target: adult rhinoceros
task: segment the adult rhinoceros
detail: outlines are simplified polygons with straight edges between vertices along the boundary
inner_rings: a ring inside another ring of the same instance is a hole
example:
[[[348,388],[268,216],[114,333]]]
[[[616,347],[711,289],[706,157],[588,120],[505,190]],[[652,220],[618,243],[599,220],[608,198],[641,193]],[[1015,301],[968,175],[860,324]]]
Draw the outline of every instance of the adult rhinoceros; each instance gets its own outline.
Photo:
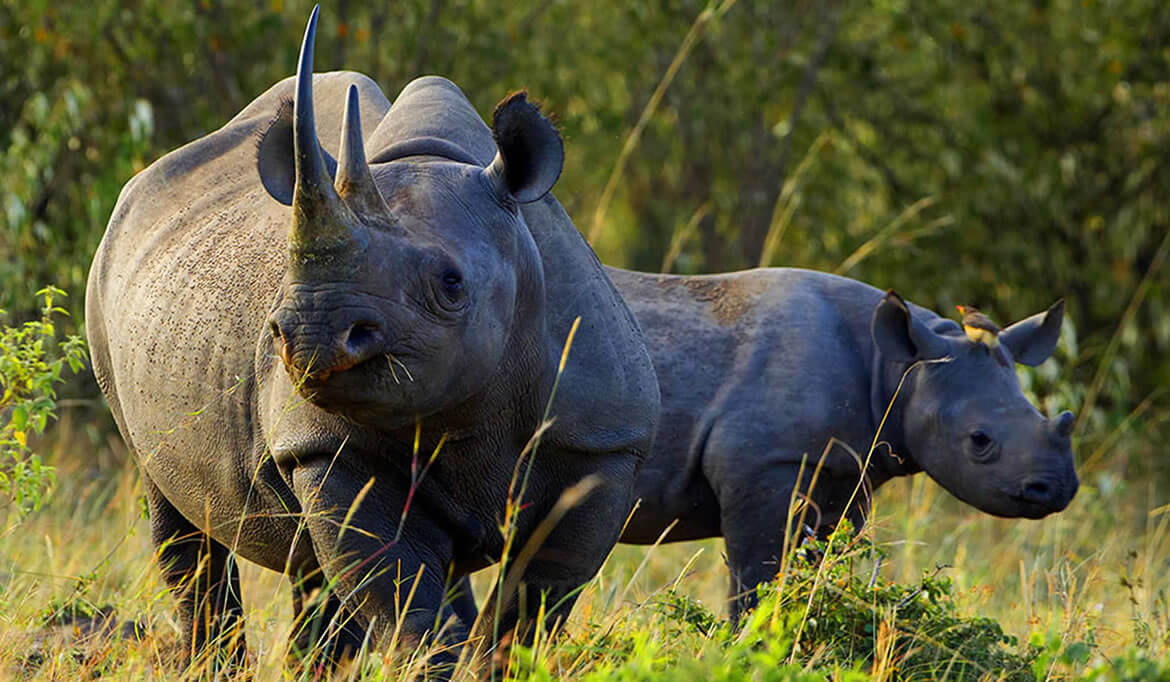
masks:
[[[375,644],[396,627],[416,642],[440,623],[445,584],[500,560],[506,549],[500,525],[512,500],[516,555],[540,527],[539,549],[517,565],[512,584],[525,586],[489,601],[501,611],[483,619],[486,634],[501,634],[545,603],[563,615],[618,538],[637,470],[654,434],[659,402],[653,367],[637,324],[557,201],[548,193],[561,172],[562,144],[555,129],[521,93],[502,100],[488,129],[456,85],[437,77],[410,82],[392,106],[368,77],[345,71],[312,76],[315,9],[302,44],[297,76],[274,85],[221,129],[168,154],[126,183],[94,260],[88,284],[87,321],[95,374],[144,476],[152,528],[167,582],[178,594],[187,652],[197,652],[237,624],[241,611],[234,554],[293,577],[298,615],[306,591],[328,580],[333,588],[323,614],[353,615]],[[591,476],[593,491],[564,514],[549,517],[562,493]],[[465,599],[449,627],[452,640],[466,637],[475,609]],[[541,424],[549,399],[554,420],[533,456],[521,459],[525,446]],[[572,321],[580,316],[580,327],[554,395],[553,386]],[[362,633],[343,630],[325,644],[336,645]],[[361,119],[377,123],[363,134]],[[413,589],[409,613],[400,609]],[[229,654],[243,653],[239,637]]]
[[[665,541],[725,536],[734,619],[754,602],[756,586],[776,575],[794,490],[798,487],[812,503],[807,519],[821,531],[847,515],[859,529],[868,508],[867,493],[894,477],[925,471],[959,499],[998,516],[1038,518],[1064,509],[1078,490],[1070,443],[1073,415],[1068,412],[1047,420],[1023,396],[1012,363],[1002,364],[989,346],[969,339],[955,322],[855,280],[807,270],[776,268],[708,276],[665,276],[608,269],[650,340],[662,394],[662,417],[654,448],[639,476],[636,493],[642,501],[621,541],[652,544],[677,519]],[[1041,364],[1055,349],[1064,309],[1061,303],[1004,329],[996,340],[1016,363]],[[880,430],[879,444],[864,472],[866,488],[859,491],[860,466]],[[823,466],[811,491],[807,487],[823,453]]]

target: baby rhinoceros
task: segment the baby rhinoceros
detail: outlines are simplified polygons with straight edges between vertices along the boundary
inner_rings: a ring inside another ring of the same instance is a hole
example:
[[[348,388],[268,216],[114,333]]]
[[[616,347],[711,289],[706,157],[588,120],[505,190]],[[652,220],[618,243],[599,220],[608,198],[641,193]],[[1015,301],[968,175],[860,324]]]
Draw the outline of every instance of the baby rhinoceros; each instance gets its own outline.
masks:
[[[640,331],[593,254],[549,191],[561,171],[562,147],[557,131],[520,92],[498,105],[490,130],[454,83],[433,76],[412,81],[392,105],[371,80],[352,71],[312,75],[315,9],[302,45],[297,77],[272,86],[224,127],[161,158],[125,185],[93,264],[87,292],[87,321],[95,374],[143,476],[149,503],[151,530],[168,585],[177,592],[185,651],[195,655],[219,638],[217,653],[241,662],[239,575],[234,554],[291,576],[300,628],[296,645],[337,653],[365,642],[377,648],[397,633],[399,643],[463,642],[476,618],[474,600],[448,605],[445,586],[520,550],[477,633],[485,646],[547,606],[550,625],[562,617],[616,542],[638,468],[654,434],[659,405],[652,363]],[[547,410],[557,418],[542,434],[538,457],[523,455]],[[577,317],[581,322],[567,365],[561,353]],[[555,506],[566,491],[578,501],[566,511]],[[322,586],[330,588],[312,604],[305,598]],[[500,531],[510,518],[511,543]]]
[[[1069,441],[1074,419],[1069,412],[1045,419],[1022,394],[1013,364],[997,361],[1001,352],[1023,365],[1039,365],[1054,351],[1062,321],[1063,303],[1001,330],[996,348],[970,339],[956,323],[855,280],[812,271],[778,268],[711,276],[661,276],[610,269],[610,274],[649,338],[660,383],[663,410],[654,449],[640,473],[636,489],[641,502],[621,540],[628,543],[652,543],[677,519],[665,542],[723,535],[730,569],[733,620],[754,603],[754,587],[776,575],[792,497],[803,457],[809,461],[800,486],[811,502],[807,520],[824,531],[846,515],[859,529],[868,509],[865,490],[845,509],[859,482],[859,458],[864,459],[892,402],[866,475],[869,491],[894,477],[925,471],[959,499],[997,516],[1039,518],[1066,508],[1078,488]],[[805,490],[823,452],[823,468],[811,493]]]

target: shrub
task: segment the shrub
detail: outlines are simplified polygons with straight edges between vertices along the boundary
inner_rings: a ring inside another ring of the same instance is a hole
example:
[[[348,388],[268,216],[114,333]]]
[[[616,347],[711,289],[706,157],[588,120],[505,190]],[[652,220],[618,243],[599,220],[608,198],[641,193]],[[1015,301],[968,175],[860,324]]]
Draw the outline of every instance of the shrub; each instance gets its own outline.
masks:
[[[81,369],[86,358],[85,342],[78,335],[69,335],[59,341],[53,318],[58,315],[69,315],[64,309],[54,304],[54,299],[67,295],[61,290],[49,285],[36,293],[42,302],[40,318],[19,325],[0,327],[0,491],[21,516],[39,508],[50,492],[54,482],[53,468],[42,463],[40,456],[29,447],[28,434],[42,434],[50,419],[55,417],[56,401],[55,385],[63,381],[61,375],[66,364],[74,374]]]

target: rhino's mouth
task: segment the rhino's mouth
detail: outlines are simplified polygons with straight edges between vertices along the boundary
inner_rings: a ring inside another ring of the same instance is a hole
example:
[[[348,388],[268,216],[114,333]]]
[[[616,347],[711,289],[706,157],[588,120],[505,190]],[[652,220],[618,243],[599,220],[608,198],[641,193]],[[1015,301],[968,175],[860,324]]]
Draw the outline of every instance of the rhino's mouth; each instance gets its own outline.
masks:
[[[412,370],[410,360],[397,353],[386,352],[357,362],[338,363],[326,369],[301,373],[286,364],[291,379],[301,392],[314,403],[322,407],[377,402],[385,397],[386,384],[404,388],[418,380],[417,369]]]
[[[328,368],[319,370],[303,369],[293,364],[286,354],[282,352],[282,357],[291,377],[295,383],[311,387],[318,387],[324,385],[331,377],[348,371],[353,368],[370,362],[370,360],[356,361],[351,362],[343,361]]]
[[[1030,489],[1026,487],[1020,490],[1011,491],[1007,496],[1017,510],[1012,516],[1033,519],[1040,519],[1065,509],[1071,501],[1073,495],[1068,494],[1064,486],[1054,485],[1050,488],[1038,489]],[[1075,495],[1075,486],[1072,491]]]
[[[1044,505],[1029,501],[1017,496],[1012,496],[1012,501],[1016,506],[1018,511],[1008,517],[1011,518],[1025,518],[1035,520],[1044,518],[1051,514],[1061,511],[1062,507],[1058,508]]]
[[[291,379],[299,386],[305,389],[317,391],[333,385],[341,381],[346,381],[351,377],[370,374],[374,371],[374,366],[378,359],[372,358],[354,362],[341,362],[324,369],[304,371],[286,363]]]

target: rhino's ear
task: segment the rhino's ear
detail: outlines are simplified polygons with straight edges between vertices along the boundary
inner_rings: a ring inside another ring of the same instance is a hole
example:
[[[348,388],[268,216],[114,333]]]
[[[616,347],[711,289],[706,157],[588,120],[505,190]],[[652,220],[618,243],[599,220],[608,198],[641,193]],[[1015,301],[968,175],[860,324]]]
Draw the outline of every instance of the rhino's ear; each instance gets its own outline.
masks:
[[[268,124],[261,131],[257,146],[257,168],[261,182],[270,196],[286,206],[292,205],[293,192],[295,183],[295,163],[293,139],[293,123],[294,107],[291,98],[282,101],[276,113]],[[320,152],[331,177],[336,175],[337,162],[322,148]]]
[[[508,96],[497,105],[493,115],[493,136],[498,148],[497,154],[485,172],[490,182],[502,193],[521,203],[537,201],[550,191],[561,173],[564,155],[562,141],[555,127],[540,112],[538,107],[527,101],[526,93],[522,91]]]
[[[999,339],[1011,352],[1013,358],[1016,362],[1031,366],[1039,365],[1052,354],[1058,341],[1063,319],[1064,302],[1061,298],[1045,312],[1036,314],[1009,326],[1000,332]]]
[[[910,362],[944,357],[949,349],[946,340],[921,321],[913,316],[907,304],[895,291],[889,290],[875,309],[871,325],[871,334],[876,347],[886,358],[896,362]]]

